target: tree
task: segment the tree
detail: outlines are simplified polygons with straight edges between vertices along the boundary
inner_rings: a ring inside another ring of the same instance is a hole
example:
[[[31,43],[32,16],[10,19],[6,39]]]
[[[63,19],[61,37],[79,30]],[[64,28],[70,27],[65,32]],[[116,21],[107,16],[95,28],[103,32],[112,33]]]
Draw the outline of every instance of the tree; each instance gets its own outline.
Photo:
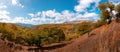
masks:
[[[110,11],[111,13],[114,9],[115,5],[111,2],[106,2],[108,3],[105,3],[108,9],[109,7]]]
[[[104,4],[99,4],[98,6],[100,10],[106,10],[107,6]]]
[[[60,29],[55,27],[46,27],[42,28],[39,28],[39,29],[38,33],[41,38],[41,45],[48,44],[56,42],[59,42],[65,40],[65,36],[64,32]]]
[[[115,7],[115,11],[117,11],[116,17],[119,17],[120,19],[120,4],[119,4]]]
[[[90,32],[92,29],[91,25],[92,26],[90,22],[81,22],[83,23],[79,23],[81,24],[77,26],[75,31],[76,31],[77,34],[82,35],[85,33]]]
[[[116,21],[116,22],[120,22],[120,4],[118,4],[115,8],[116,13],[117,11],[116,18],[117,16]]]
[[[104,11],[101,11],[100,15],[102,21],[103,19],[103,21],[110,18],[109,11],[107,10],[102,10]]]
[[[112,18],[115,18],[112,12],[114,9],[115,5],[112,3],[108,2],[103,4],[99,4],[99,6],[98,6],[101,11],[100,16],[102,21],[103,20],[107,20],[108,24],[110,23]],[[108,9],[109,9],[109,10],[108,11]]]

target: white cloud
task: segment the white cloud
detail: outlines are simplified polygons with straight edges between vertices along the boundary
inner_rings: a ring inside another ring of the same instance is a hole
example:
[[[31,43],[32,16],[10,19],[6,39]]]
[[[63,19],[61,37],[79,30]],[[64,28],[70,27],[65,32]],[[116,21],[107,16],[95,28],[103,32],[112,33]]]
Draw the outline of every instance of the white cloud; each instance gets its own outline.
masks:
[[[4,10],[0,10],[0,19],[8,19],[11,18],[7,15],[10,14],[8,11]]]
[[[97,7],[97,5],[99,2],[99,0],[79,0],[79,4],[75,6],[74,10],[78,12],[73,12],[72,12],[68,10],[64,10],[60,12],[57,12],[54,8],[53,10],[41,11],[39,13],[39,11],[35,13],[31,13],[27,14],[29,16],[27,18],[25,17],[20,16],[12,17],[9,16],[10,14],[11,13],[5,10],[0,10],[0,20],[1,22],[14,23],[19,23],[34,24],[34,25],[41,24],[46,24],[50,23],[48,24],[55,23],[61,23],[73,21],[88,20],[92,20],[90,19],[95,20],[99,18],[98,16],[99,15],[94,12],[87,12],[86,9],[91,6],[90,5],[91,3],[95,3],[95,7]],[[25,7],[17,0],[10,0],[12,1],[12,5],[23,7]],[[1,8],[7,8],[7,6],[6,6],[2,4],[3,5],[0,5]],[[85,12],[83,14],[79,13],[80,12]]]
[[[94,13],[86,13],[84,14],[76,14],[74,18],[70,19],[70,21],[75,21],[88,20],[98,20],[99,18],[98,14]]]
[[[94,18],[92,17],[98,17],[98,14],[94,13],[86,13],[81,17],[86,18],[92,18],[90,17]]]
[[[35,13],[29,13],[28,15],[33,18],[40,17],[40,15],[43,13],[40,12],[36,12],[38,13],[33,14]]]
[[[36,16],[32,13],[27,14],[31,17],[32,17]]]
[[[16,0],[12,0],[12,4],[15,5],[19,4],[18,3],[18,1]]]
[[[120,0],[109,0],[109,2],[111,2],[116,5],[120,4]]]
[[[4,10],[0,10],[0,22],[6,22],[11,19],[10,18],[8,15],[10,14],[8,11]]]
[[[5,13],[5,15],[10,14],[8,11],[4,10],[0,10],[0,15],[4,15]]]
[[[20,23],[24,23],[24,19],[25,21],[24,17],[15,17],[14,20],[15,22]]]
[[[12,17],[8,16],[10,15],[10,12],[6,11],[8,10],[3,9],[1,10],[0,11],[0,22],[11,23],[25,23],[30,24],[31,23],[32,24],[31,20],[27,19],[24,18],[26,17]],[[4,7],[3,6],[3,8],[4,8]]]
[[[23,8],[25,6],[23,5],[17,0],[11,0],[13,6],[14,5],[19,6]]]
[[[38,12],[34,14],[33,13],[28,14],[32,17],[32,19],[28,20],[34,22],[34,24],[45,24],[45,23],[49,23],[50,25],[51,23],[64,23],[64,22],[70,22],[70,21],[90,20],[91,19],[91,20],[95,20],[98,19],[98,14],[94,13],[94,12],[88,13],[87,11],[85,14],[79,14],[79,13],[70,12],[71,11],[65,10],[60,13],[55,11],[55,10],[42,11],[42,12]],[[35,23],[35,21],[37,21],[37,23]],[[39,14],[39,15],[38,15]],[[34,18],[33,17],[34,17]]]
[[[1,3],[0,4],[0,9],[7,8],[7,6]]]
[[[50,10],[46,11],[43,12],[45,12],[44,15],[51,17],[55,17],[56,14],[55,10]]]
[[[120,0],[109,0],[109,2],[120,3]]]
[[[79,4],[75,6],[74,10],[78,12],[86,12],[87,8],[90,7],[91,4],[94,3],[95,3],[95,7],[99,5],[97,4],[101,1],[99,0],[78,0],[78,2]]]
[[[74,13],[67,10],[64,11],[60,13],[55,11],[56,10],[50,10],[46,11],[38,12],[34,14],[33,13],[29,14],[31,18],[29,19],[24,18],[26,17],[15,17],[13,18],[8,16],[8,14],[11,14],[9,12],[5,11],[1,11],[0,13],[0,17],[2,16],[2,18],[0,18],[2,20],[0,20],[2,22],[16,23],[20,23],[33,24],[35,25],[40,24],[46,24],[50,23],[48,24],[55,23],[61,23],[73,21],[87,20],[94,19],[94,20],[98,18],[98,14],[94,13],[90,13],[86,12],[85,14]]]

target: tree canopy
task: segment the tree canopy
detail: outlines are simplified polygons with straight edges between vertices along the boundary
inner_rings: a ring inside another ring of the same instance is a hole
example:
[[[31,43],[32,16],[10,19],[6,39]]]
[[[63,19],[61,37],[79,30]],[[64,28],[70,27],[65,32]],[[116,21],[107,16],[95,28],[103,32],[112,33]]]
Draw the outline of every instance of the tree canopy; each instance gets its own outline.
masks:
[[[119,16],[120,18],[120,4],[116,5],[115,5],[111,2],[106,2],[108,3],[99,4],[99,6],[98,6],[101,11],[100,16],[102,21],[103,20],[110,20],[107,22],[110,22],[112,18],[116,19],[114,18],[118,19]],[[114,10],[116,13],[115,15],[113,12]]]

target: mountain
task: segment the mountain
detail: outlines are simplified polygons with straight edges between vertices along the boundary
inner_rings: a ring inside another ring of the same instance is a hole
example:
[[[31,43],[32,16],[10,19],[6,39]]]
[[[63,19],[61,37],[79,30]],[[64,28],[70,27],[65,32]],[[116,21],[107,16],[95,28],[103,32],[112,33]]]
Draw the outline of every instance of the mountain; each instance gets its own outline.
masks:
[[[15,24],[25,27],[31,27],[35,25],[30,24],[18,23]]]
[[[64,24],[78,24],[84,22],[96,22],[94,21],[90,21],[86,20],[82,20],[80,21],[74,21],[68,22],[64,22]]]

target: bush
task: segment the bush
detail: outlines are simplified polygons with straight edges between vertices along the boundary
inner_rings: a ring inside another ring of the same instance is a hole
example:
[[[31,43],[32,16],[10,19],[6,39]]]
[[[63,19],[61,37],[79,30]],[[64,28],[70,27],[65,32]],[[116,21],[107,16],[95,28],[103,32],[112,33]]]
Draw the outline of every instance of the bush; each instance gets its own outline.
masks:
[[[65,35],[63,31],[61,29],[55,28],[51,27],[53,28],[46,28],[40,29],[40,31],[41,41],[45,43],[41,43],[44,44],[49,44],[55,42],[57,42],[65,40]]]
[[[73,35],[66,36],[65,39],[66,40],[68,41],[78,37],[80,36],[77,34],[71,34]]]
[[[107,21],[102,20],[98,20],[97,22],[92,24],[92,28],[94,29],[106,24],[107,24]]]
[[[91,31],[92,30],[91,26],[92,26],[90,22],[82,22],[81,24],[76,27],[76,33],[80,35],[82,35],[86,33]]]

